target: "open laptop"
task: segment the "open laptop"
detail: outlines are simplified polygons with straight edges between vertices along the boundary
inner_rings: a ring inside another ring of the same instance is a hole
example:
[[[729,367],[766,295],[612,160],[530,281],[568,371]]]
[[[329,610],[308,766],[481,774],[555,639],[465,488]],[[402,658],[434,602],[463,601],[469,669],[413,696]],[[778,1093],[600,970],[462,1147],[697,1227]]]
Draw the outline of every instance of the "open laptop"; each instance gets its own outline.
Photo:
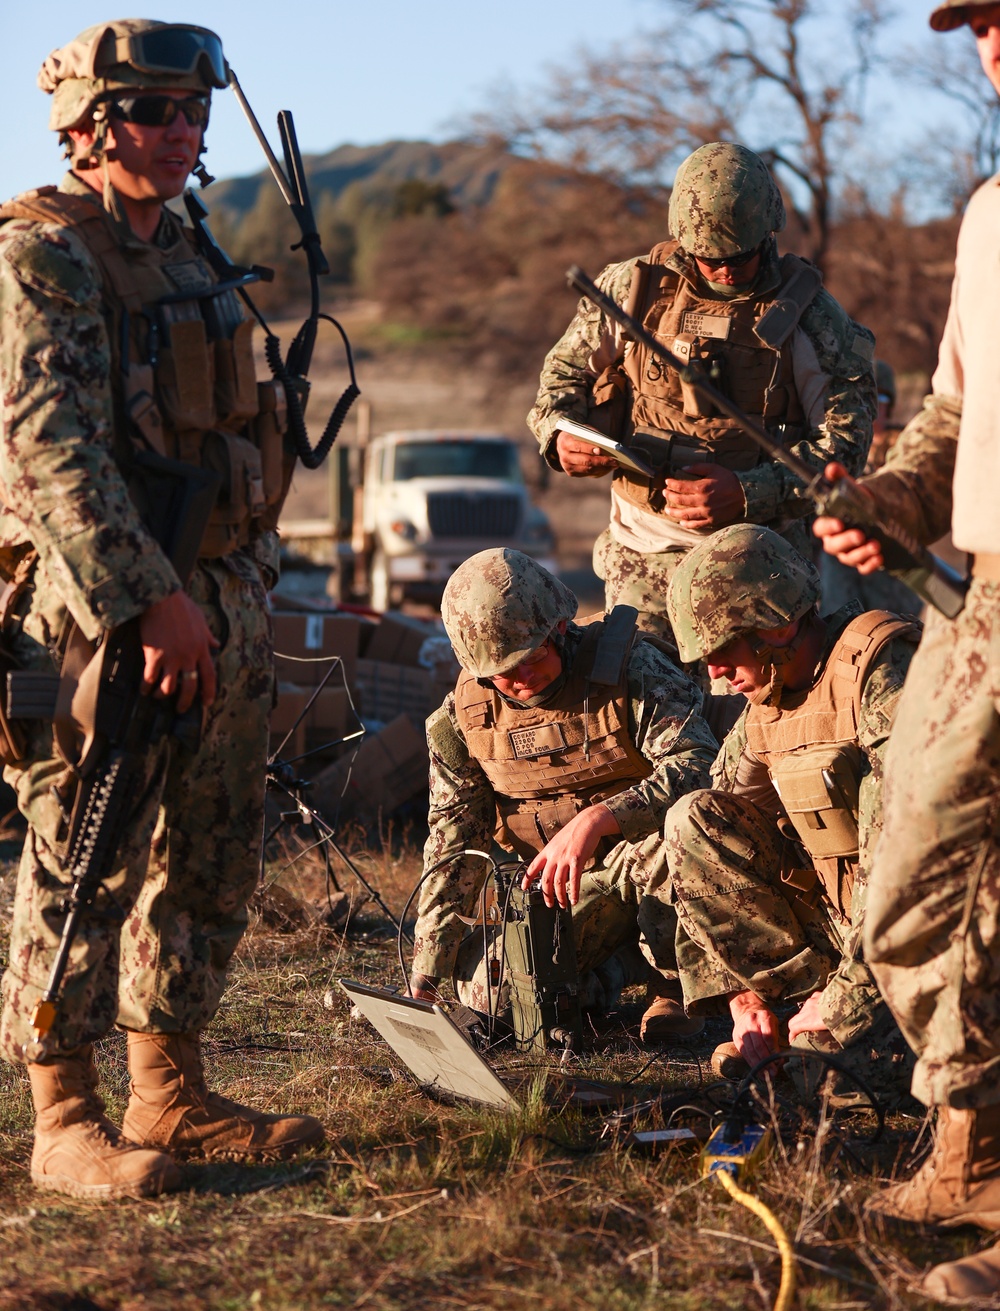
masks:
[[[500,1108],[522,1104],[517,1092],[507,1086],[440,1005],[399,995],[343,978],[338,983],[425,1089]],[[551,1080],[545,1096],[552,1104],[571,1105],[596,1111],[639,1110],[661,1100],[659,1090],[566,1076],[562,1071],[547,1070]],[[689,1130],[658,1131],[672,1138],[693,1137]],[[526,1093],[532,1082],[531,1077],[519,1081]]]
[[[493,1106],[504,1107],[516,1104],[517,1100],[440,1005],[394,994],[342,978],[339,985],[425,1088]]]

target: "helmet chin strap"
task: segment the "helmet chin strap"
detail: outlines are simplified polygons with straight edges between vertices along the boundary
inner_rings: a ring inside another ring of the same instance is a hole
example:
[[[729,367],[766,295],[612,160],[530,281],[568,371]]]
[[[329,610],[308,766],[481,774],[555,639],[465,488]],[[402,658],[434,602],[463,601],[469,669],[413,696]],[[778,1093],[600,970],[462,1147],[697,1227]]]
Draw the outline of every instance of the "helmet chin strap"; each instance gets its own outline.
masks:
[[[793,662],[812,625],[813,614],[802,616],[797,633],[786,646],[774,647],[755,634],[747,634],[747,639],[754,653],[770,671],[770,680],[765,687],[754,693],[747,695],[747,700],[754,705],[770,704],[774,709],[780,709],[781,695],[788,669]]]

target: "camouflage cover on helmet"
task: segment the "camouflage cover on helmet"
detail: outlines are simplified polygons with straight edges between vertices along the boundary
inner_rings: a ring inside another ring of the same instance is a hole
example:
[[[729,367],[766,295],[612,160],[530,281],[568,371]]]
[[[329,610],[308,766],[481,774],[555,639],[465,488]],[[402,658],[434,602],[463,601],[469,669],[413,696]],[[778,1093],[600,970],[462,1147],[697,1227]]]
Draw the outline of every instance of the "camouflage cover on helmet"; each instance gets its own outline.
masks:
[[[987,8],[996,4],[996,0],[943,0],[932,13],[929,20],[932,28],[937,31],[947,31],[956,29],[969,21],[970,15],[969,11],[978,8]]]
[[[175,27],[195,27],[189,24],[170,24],[148,19],[121,19],[95,25],[86,29],[67,45],[52,52],[41,66],[37,79],[40,89],[53,96],[49,124],[50,130],[59,131],[82,127],[90,117],[96,103],[107,94],[132,88],[191,90],[209,94],[215,84],[204,76],[202,63],[191,73],[155,73],[135,68],[128,63],[113,62],[117,38],[134,36],[157,29]]]
[[[527,655],[541,646],[560,622],[573,618],[577,608],[576,596],[561,581],[528,556],[516,550],[497,548],[477,553],[462,564],[450,578],[443,595],[441,609],[444,626],[460,664],[478,678],[490,678],[514,667]]]
[[[721,258],[753,249],[770,233],[779,231],[785,227],[785,210],[780,192],[762,159],[746,147],[735,143],[715,142],[701,147],[685,159],[678,168],[670,198],[668,216],[670,232],[691,255],[706,258]]]
[[[820,598],[820,578],[814,566],[774,531],[760,526],[740,524],[724,528],[689,552],[674,572],[668,597],[668,612],[682,661],[693,662],[709,655],[743,633],[780,628],[809,611]]]

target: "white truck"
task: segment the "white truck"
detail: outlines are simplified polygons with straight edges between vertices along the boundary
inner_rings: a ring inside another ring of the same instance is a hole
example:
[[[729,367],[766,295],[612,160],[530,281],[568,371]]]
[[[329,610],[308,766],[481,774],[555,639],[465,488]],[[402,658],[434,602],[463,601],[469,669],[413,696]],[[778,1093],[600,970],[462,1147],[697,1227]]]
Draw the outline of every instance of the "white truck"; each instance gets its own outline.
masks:
[[[460,563],[479,550],[507,545],[534,557],[547,568],[555,569],[555,540],[546,515],[532,504],[521,470],[517,444],[505,435],[472,431],[416,430],[391,432],[372,438],[358,454],[364,466],[354,478],[351,502],[352,591],[355,596],[367,596],[374,609],[385,610],[407,599],[437,605],[449,576]]]

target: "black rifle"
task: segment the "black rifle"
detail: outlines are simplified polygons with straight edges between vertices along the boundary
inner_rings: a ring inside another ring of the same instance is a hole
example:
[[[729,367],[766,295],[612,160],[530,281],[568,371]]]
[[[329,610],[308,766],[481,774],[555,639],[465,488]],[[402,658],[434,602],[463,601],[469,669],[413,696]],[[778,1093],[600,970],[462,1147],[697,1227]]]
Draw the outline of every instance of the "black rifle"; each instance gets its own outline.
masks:
[[[106,879],[111,875],[149,749],[170,733],[189,746],[197,745],[200,712],[195,708],[179,718],[173,701],[142,693],[144,658],[137,617],[108,632],[93,658],[98,674],[92,724],[86,726],[87,747],[82,756],[72,811],[67,817],[66,859],[63,863],[72,881],[61,908],[65,916],[61,937],[45,991],[35,1007],[31,1019],[35,1046],[41,1055],[58,1015],[59,996],[70,953],[82,920],[90,914],[122,919],[124,914],[113,898],[107,909],[96,905]],[[217,474],[143,451],[135,456],[136,471],[129,487],[152,533],[171,560],[183,585],[189,578],[221,482]]]
[[[828,479],[823,471],[817,472],[798,456],[779,444],[707,379],[697,364],[686,364],[667,349],[649,331],[596,286],[578,266],[570,266],[566,280],[625,330],[631,339],[642,344],[744,432],[773,459],[782,463],[803,482],[818,514],[837,518],[849,527],[858,527],[881,545],[886,566],[899,576],[911,589],[949,618],[954,618],[963,608],[970,581],[928,550],[896,522],[879,517],[870,498],[851,478]]]

